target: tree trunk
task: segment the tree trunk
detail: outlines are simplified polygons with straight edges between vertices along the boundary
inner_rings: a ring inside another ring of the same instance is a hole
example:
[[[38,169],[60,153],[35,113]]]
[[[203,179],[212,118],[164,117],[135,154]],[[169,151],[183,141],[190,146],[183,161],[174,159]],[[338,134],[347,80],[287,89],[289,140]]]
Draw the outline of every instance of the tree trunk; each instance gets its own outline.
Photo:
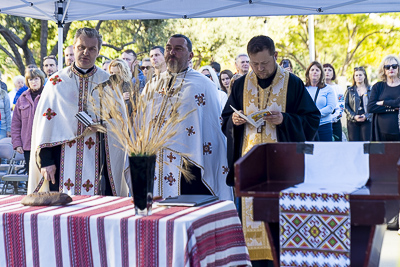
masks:
[[[40,50],[40,66],[44,65],[43,64],[43,58],[47,56],[47,48],[48,30],[48,21],[46,20],[41,20],[41,28],[40,45],[41,45]]]
[[[32,36],[29,24],[24,18],[17,18],[22,25],[22,26],[25,31],[25,35],[22,39],[17,36],[14,32],[9,29],[9,27],[5,27],[0,24],[0,34],[3,36],[10,48],[10,50],[0,44],[0,49],[4,51],[13,61],[16,65],[22,76],[25,72],[25,65],[36,63],[35,62],[32,52],[28,47],[28,43]],[[23,52],[23,56],[19,49],[21,48]],[[24,62],[23,58],[25,60],[25,64]]]

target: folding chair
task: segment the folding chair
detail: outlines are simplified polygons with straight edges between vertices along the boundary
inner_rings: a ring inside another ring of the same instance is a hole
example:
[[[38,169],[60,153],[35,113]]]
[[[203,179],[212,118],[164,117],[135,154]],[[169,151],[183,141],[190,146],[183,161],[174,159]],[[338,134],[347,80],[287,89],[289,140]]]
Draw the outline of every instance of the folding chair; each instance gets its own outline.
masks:
[[[26,193],[26,185],[28,179],[28,175],[22,174],[18,174],[17,171],[24,167],[18,164],[20,162],[24,163],[24,155],[17,152],[13,150],[11,142],[11,138],[5,138],[0,140],[0,158],[5,158],[9,160],[8,168],[6,173],[1,175],[1,178],[4,182],[1,193],[6,194],[9,189],[13,189],[13,194],[19,194],[18,182],[26,183],[23,189],[22,188],[22,193]]]
[[[3,159],[7,159],[8,163],[10,158],[11,159],[13,155],[13,148],[11,142],[11,138],[2,138],[4,139],[0,139],[0,160]],[[4,175],[8,174],[10,165],[9,163],[5,164],[0,164],[0,178]]]

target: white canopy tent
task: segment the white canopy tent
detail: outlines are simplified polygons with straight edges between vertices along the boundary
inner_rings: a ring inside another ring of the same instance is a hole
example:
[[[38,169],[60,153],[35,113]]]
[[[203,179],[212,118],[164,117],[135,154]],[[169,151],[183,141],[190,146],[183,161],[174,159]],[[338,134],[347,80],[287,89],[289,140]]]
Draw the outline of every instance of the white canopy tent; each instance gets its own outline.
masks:
[[[329,1],[313,0],[206,0],[199,1],[195,0],[75,0],[0,0],[0,13],[53,21],[59,25],[59,42],[58,53],[62,55],[62,25],[67,22],[83,20],[115,20],[138,19],[159,19],[182,18],[227,17],[256,16],[304,15],[323,14],[339,14],[372,13],[400,12],[400,0],[333,0]],[[59,66],[62,66],[62,57],[59,57]]]

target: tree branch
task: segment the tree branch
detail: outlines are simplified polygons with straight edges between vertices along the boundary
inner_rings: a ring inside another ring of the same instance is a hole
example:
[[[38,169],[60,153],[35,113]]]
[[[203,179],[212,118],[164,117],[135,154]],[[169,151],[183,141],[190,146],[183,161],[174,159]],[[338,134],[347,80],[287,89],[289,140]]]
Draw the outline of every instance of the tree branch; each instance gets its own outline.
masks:
[[[103,43],[103,45],[102,46],[111,48],[119,52],[123,50],[126,46],[133,44],[135,44],[136,41],[135,40],[128,43],[124,44],[123,45],[119,47],[109,44]]]
[[[101,25],[103,22],[103,20],[99,20],[95,28],[98,32],[99,32]]]

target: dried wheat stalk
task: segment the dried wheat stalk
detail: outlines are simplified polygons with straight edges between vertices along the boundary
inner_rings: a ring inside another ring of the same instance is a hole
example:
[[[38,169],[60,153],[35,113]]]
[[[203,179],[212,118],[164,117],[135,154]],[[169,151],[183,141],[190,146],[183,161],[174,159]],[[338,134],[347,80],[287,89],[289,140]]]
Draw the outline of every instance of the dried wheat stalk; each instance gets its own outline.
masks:
[[[127,114],[127,109],[123,100],[120,81],[114,77],[110,81],[108,86],[99,85],[96,89],[98,90],[98,96],[101,100],[101,105],[96,105],[92,98],[92,109],[96,116],[101,117],[106,123],[107,130],[112,133],[121,146],[120,148],[128,152],[130,156],[144,156],[155,155],[162,149],[166,149],[175,142],[174,137],[177,133],[178,125],[187,118],[192,111],[182,115],[178,111],[181,106],[181,97],[179,92],[180,88],[163,96],[155,96],[158,92],[147,90],[141,95],[137,95],[131,98],[130,102],[133,108],[132,114]],[[186,180],[190,181],[194,178],[189,171],[178,166]],[[189,155],[178,153],[186,162]],[[161,88],[162,84],[158,80],[156,88]]]

